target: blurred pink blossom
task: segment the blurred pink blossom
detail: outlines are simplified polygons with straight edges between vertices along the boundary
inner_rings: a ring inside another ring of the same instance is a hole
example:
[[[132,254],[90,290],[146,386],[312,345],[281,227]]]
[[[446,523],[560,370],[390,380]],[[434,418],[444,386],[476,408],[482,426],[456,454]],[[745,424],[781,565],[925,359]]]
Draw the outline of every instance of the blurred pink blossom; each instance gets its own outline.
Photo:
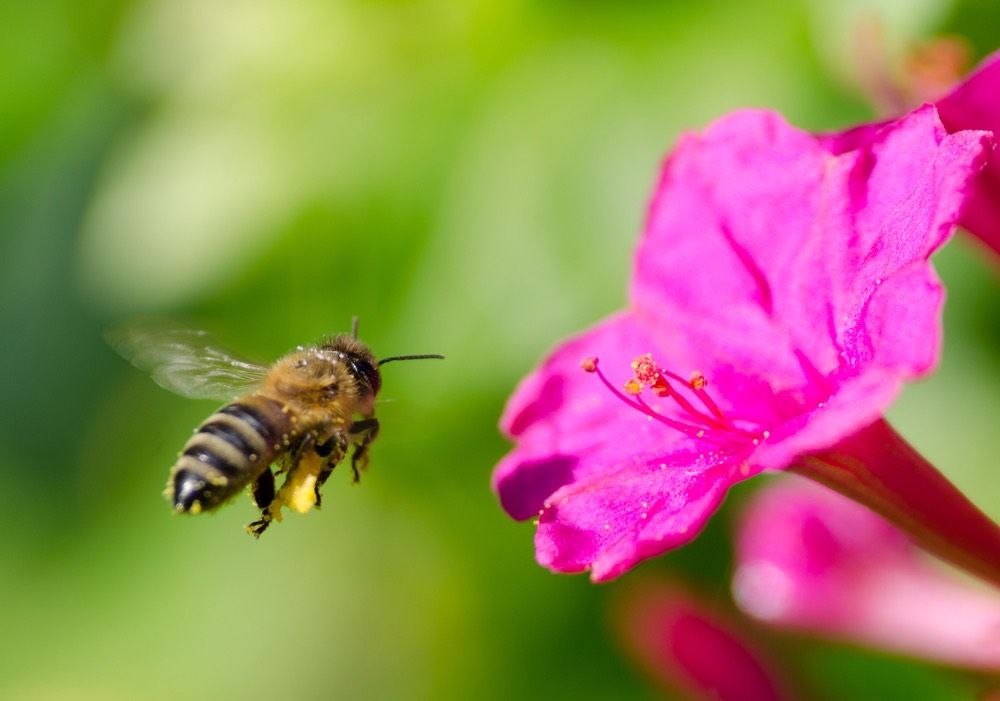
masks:
[[[642,560],[692,540],[732,485],[765,469],[785,469],[799,456],[829,448],[879,419],[906,381],[930,373],[939,357],[942,288],[927,258],[949,237],[992,140],[987,132],[947,132],[930,105],[875,129],[851,149],[795,128],[772,112],[740,110],[681,140],[664,165],[635,262],[630,308],[565,342],[519,385],[506,407],[500,426],[517,445],[497,466],[492,482],[507,513],[518,519],[537,517],[536,554],[539,563],[560,573],[590,570],[593,581],[612,579]]]
[[[613,614],[613,621],[623,646],[631,659],[657,686],[686,698],[710,701],[777,701],[795,699],[778,673],[779,668],[739,621],[739,616],[729,616],[704,602],[676,583],[651,580],[629,588],[621,595]]]
[[[863,506],[804,480],[790,479],[757,492],[744,513],[736,539],[736,571],[733,583],[734,597],[745,612],[771,624],[817,633],[949,664],[991,670],[1000,670],[1000,595],[994,590],[986,590],[929,560],[904,534]]]

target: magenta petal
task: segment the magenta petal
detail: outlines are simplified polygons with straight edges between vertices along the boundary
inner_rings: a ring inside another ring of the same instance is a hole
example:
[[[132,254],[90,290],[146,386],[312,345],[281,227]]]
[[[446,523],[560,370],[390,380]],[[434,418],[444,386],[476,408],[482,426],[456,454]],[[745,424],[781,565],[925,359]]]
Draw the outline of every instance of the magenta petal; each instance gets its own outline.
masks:
[[[1000,52],[996,52],[984,60],[979,67],[950,93],[935,104],[943,126],[951,133],[967,130],[978,130],[1000,134]],[[987,148],[988,163],[973,181],[971,193],[962,212],[961,225],[979,238],[995,251],[1000,252],[1000,157],[993,144]],[[884,127],[892,122],[863,124],[847,131],[820,136],[821,140],[832,153],[838,154],[846,151],[865,147],[873,141]]]
[[[767,469],[784,469],[798,456],[836,444],[856,424],[872,423],[881,417],[881,406],[888,406],[900,391],[903,382],[889,373],[868,372],[861,377],[845,383],[827,400],[811,411],[783,424],[754,454],[755,464]]]
[[[727,463],[711,464],[706,456],[663,455],[645,460],[636,460],[592,478],[575,482],[555,492],[548,500],[540,516],[535,541],[539,564],[560,572],[578,572],[591,569],[591,580],[597,582],[613,578],[645,559],[662,553],[692,540],[720,503],[728,487],[739,479],[737,470]]]
[[[501,428],[507,436],[521,442],[544,442],[551,447],[563,440],[590,442],[586,438],[594,431],[605,431],[610,435],[642,425],[641,418],[620,411],[621,406],[611,394],[594,390],[599,386],[593,375],[583,372],[580,362],[586,358],[599,356],[603,365],[622,382],[629,378],[628,368],[636,349],[655,347],[655,340],[648,329],[632,313],[620,313],[565,341],[534,371],[521,382],[509,399],[500,421]],[[616,425],[607,426],[608,419]]]
[[[699,135],[684,138],[665,166],[637,257],[632,290],[633,305],[651,316],[653,324],[672,340],[672,357],[684,359],[714,380],[714,390],[743,417],[787,436],[790,425],[806,426],[816,407],[852,382],[875,389],[868,398],[855,390],[856,416],[844,411],[838,430],[816,433],[846,435],[883,412],[903,381],[931,371],[938,357],[941,288],[927,259],[954,229],[970,181],[980,166],[990,136],[978,131],[948,135],[930,106],[867,133],[856,149],[832,154],[829,142],[788,125],[779,115],[767,112],[738,112],[716,122]]]
[[[620,384],[628,379],[627,369],[638,349],[656,347],[650,335],[632,314],[619,314],[566,342],[534,372],[521,383],[508,402],[500,423],[505,433],[518,441],[516,448],[500,462],[493,475],[493,485],[505,510],[514,518],[524,519],[537,515],[545,499],[563,485],[612,469],[625,458],[644,453],[661,454],[682,437],[678,434],[664,434],[661,426],[650,426],[645,417],[625,407],[609,392],[603,389],[595,376],[584,372],[579,365],[585,357],[597,355]]]
[[[734,581],[736,599],[747,612],[773,624],[806,630],[956,665],[1000,670],[1000,595],[977,587],[926,561],[903,534],[865,508],[830,491],[808,483],[789,480],[758,493],[745,512],[737,540],[737,569]]]
[[[1000,51],[985,59],[976,70],[950,94],[938,102],[937,106],[943,123],[952,132],[964,129],[981,129],[1000,134]],[[975,192],[962,218],[962,225],[980,238],[996,251],[1000,253],[1000,155],[994,153],[986,167],[975,182]]]
[[[848,272],[855,282],[877,276],[885,279],[902,265],[927,257],[942,245],[952,231],[963,208],[971,182],[984,165],[986,156],[992,150],[993,138],[987,130],[947,133],[934,107],[928,105],[886,125],[878,131],[873,141],[851,158],[855,168],[868,172],[863,178],[855,171],[849,186],[852,190],[852,214],[857,217],[845,233],[849,249],[860,255],[850,262],[860,264],[861,270]]]
[[[732,373],[735,386],[740,376],[766,379],[774,391],[804,384],[802,367],[795,353],[795,333],[807,339],[812,347],[802,349],[828,370],[836,364],[836,352],[826,339],[824,316],[813,312],[790,321],[801,322],[784,329],[773,317],[789,303],[776,291],[777,272],[786,270],[809,286],[818,281],[808,263],[809,276],[796,275],[794,263],[802,246],[807,245],[815,211],[819,209],[828,155],[810,134],[793,128],[775,113],[742,111],[723,118],[699,133],[682,138],[665,166],[652,203],[645,235],[638,250],[631,294],[634,306],[647,312],[679,347],[674,355],[717,381],[720,373]],[[716,389],[724,392],[728,386],[715,381]]]

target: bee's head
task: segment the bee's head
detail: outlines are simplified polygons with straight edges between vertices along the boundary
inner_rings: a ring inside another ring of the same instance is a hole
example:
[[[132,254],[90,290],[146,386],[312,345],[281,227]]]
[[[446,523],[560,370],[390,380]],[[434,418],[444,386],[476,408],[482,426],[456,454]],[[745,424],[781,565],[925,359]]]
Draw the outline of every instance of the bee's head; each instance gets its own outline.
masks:
[[[352,335],[339,335],[322,344],[321,349],[332,351],[338,355],[346,365],[347,370],[358,384],[369,391],[373,396],[377,394],[381,387],[381,378],[377,361],[368,347]]]
[[[381,383],[377,363],[369,350],[358,341],[346,336],[338,336],[317,346],[302,348],[286,356],[277,367],[280,371],[271,373],[274,390],[281,395],[294,398],[308,405],[325,405],[332,401],[361,401],[356,410],[365,413],[368,402],[372,401],[380,388]]]

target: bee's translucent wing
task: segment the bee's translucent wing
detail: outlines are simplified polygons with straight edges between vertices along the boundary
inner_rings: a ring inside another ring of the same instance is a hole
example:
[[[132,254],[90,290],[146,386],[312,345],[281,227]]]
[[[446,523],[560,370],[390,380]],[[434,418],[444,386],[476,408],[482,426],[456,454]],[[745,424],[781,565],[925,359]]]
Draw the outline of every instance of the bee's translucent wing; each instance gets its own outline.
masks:
[[[218,346],[207,332],[180,327],[135,323],[111,329],[104,336],[115,350],[137,367],[150,373],[154,381],[162,387],[186,397],[200,399],[231,400],[256,388],[268,372],[266,367],[240,358]]]

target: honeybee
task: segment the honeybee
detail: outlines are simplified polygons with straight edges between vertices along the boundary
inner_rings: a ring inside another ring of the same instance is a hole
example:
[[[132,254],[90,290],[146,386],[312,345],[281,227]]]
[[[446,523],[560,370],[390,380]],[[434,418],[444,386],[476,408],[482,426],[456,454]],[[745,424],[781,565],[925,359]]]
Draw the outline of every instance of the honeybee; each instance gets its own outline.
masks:
[[[314,346],[300,346],[268,367],[251,362],[221,348],[203,331],[138,323],[107,332],[107,340],[122,356],[141,369],[149,371],[157,384],[185,397],[229,401],[198,426],[171,469],[165,495],[178,513],[196,514],[214,509],[248,486],[254,505],[261,517],[246,526],[247,533],[259,538],[274,519],[280,521],[283,505],[303,513],[321,505],[320,488],[350,449],[354,482],[368,465],[370,447],[380,429],[374,414],[376,397],[381,387],[380,367],[390,361],[444,358],[436,354],[394,356],[378,359],[357,336],[357,318],[353,319],[351,333],[333,336]],[[285,474],[281,489],[276,489],[275,476]]]

